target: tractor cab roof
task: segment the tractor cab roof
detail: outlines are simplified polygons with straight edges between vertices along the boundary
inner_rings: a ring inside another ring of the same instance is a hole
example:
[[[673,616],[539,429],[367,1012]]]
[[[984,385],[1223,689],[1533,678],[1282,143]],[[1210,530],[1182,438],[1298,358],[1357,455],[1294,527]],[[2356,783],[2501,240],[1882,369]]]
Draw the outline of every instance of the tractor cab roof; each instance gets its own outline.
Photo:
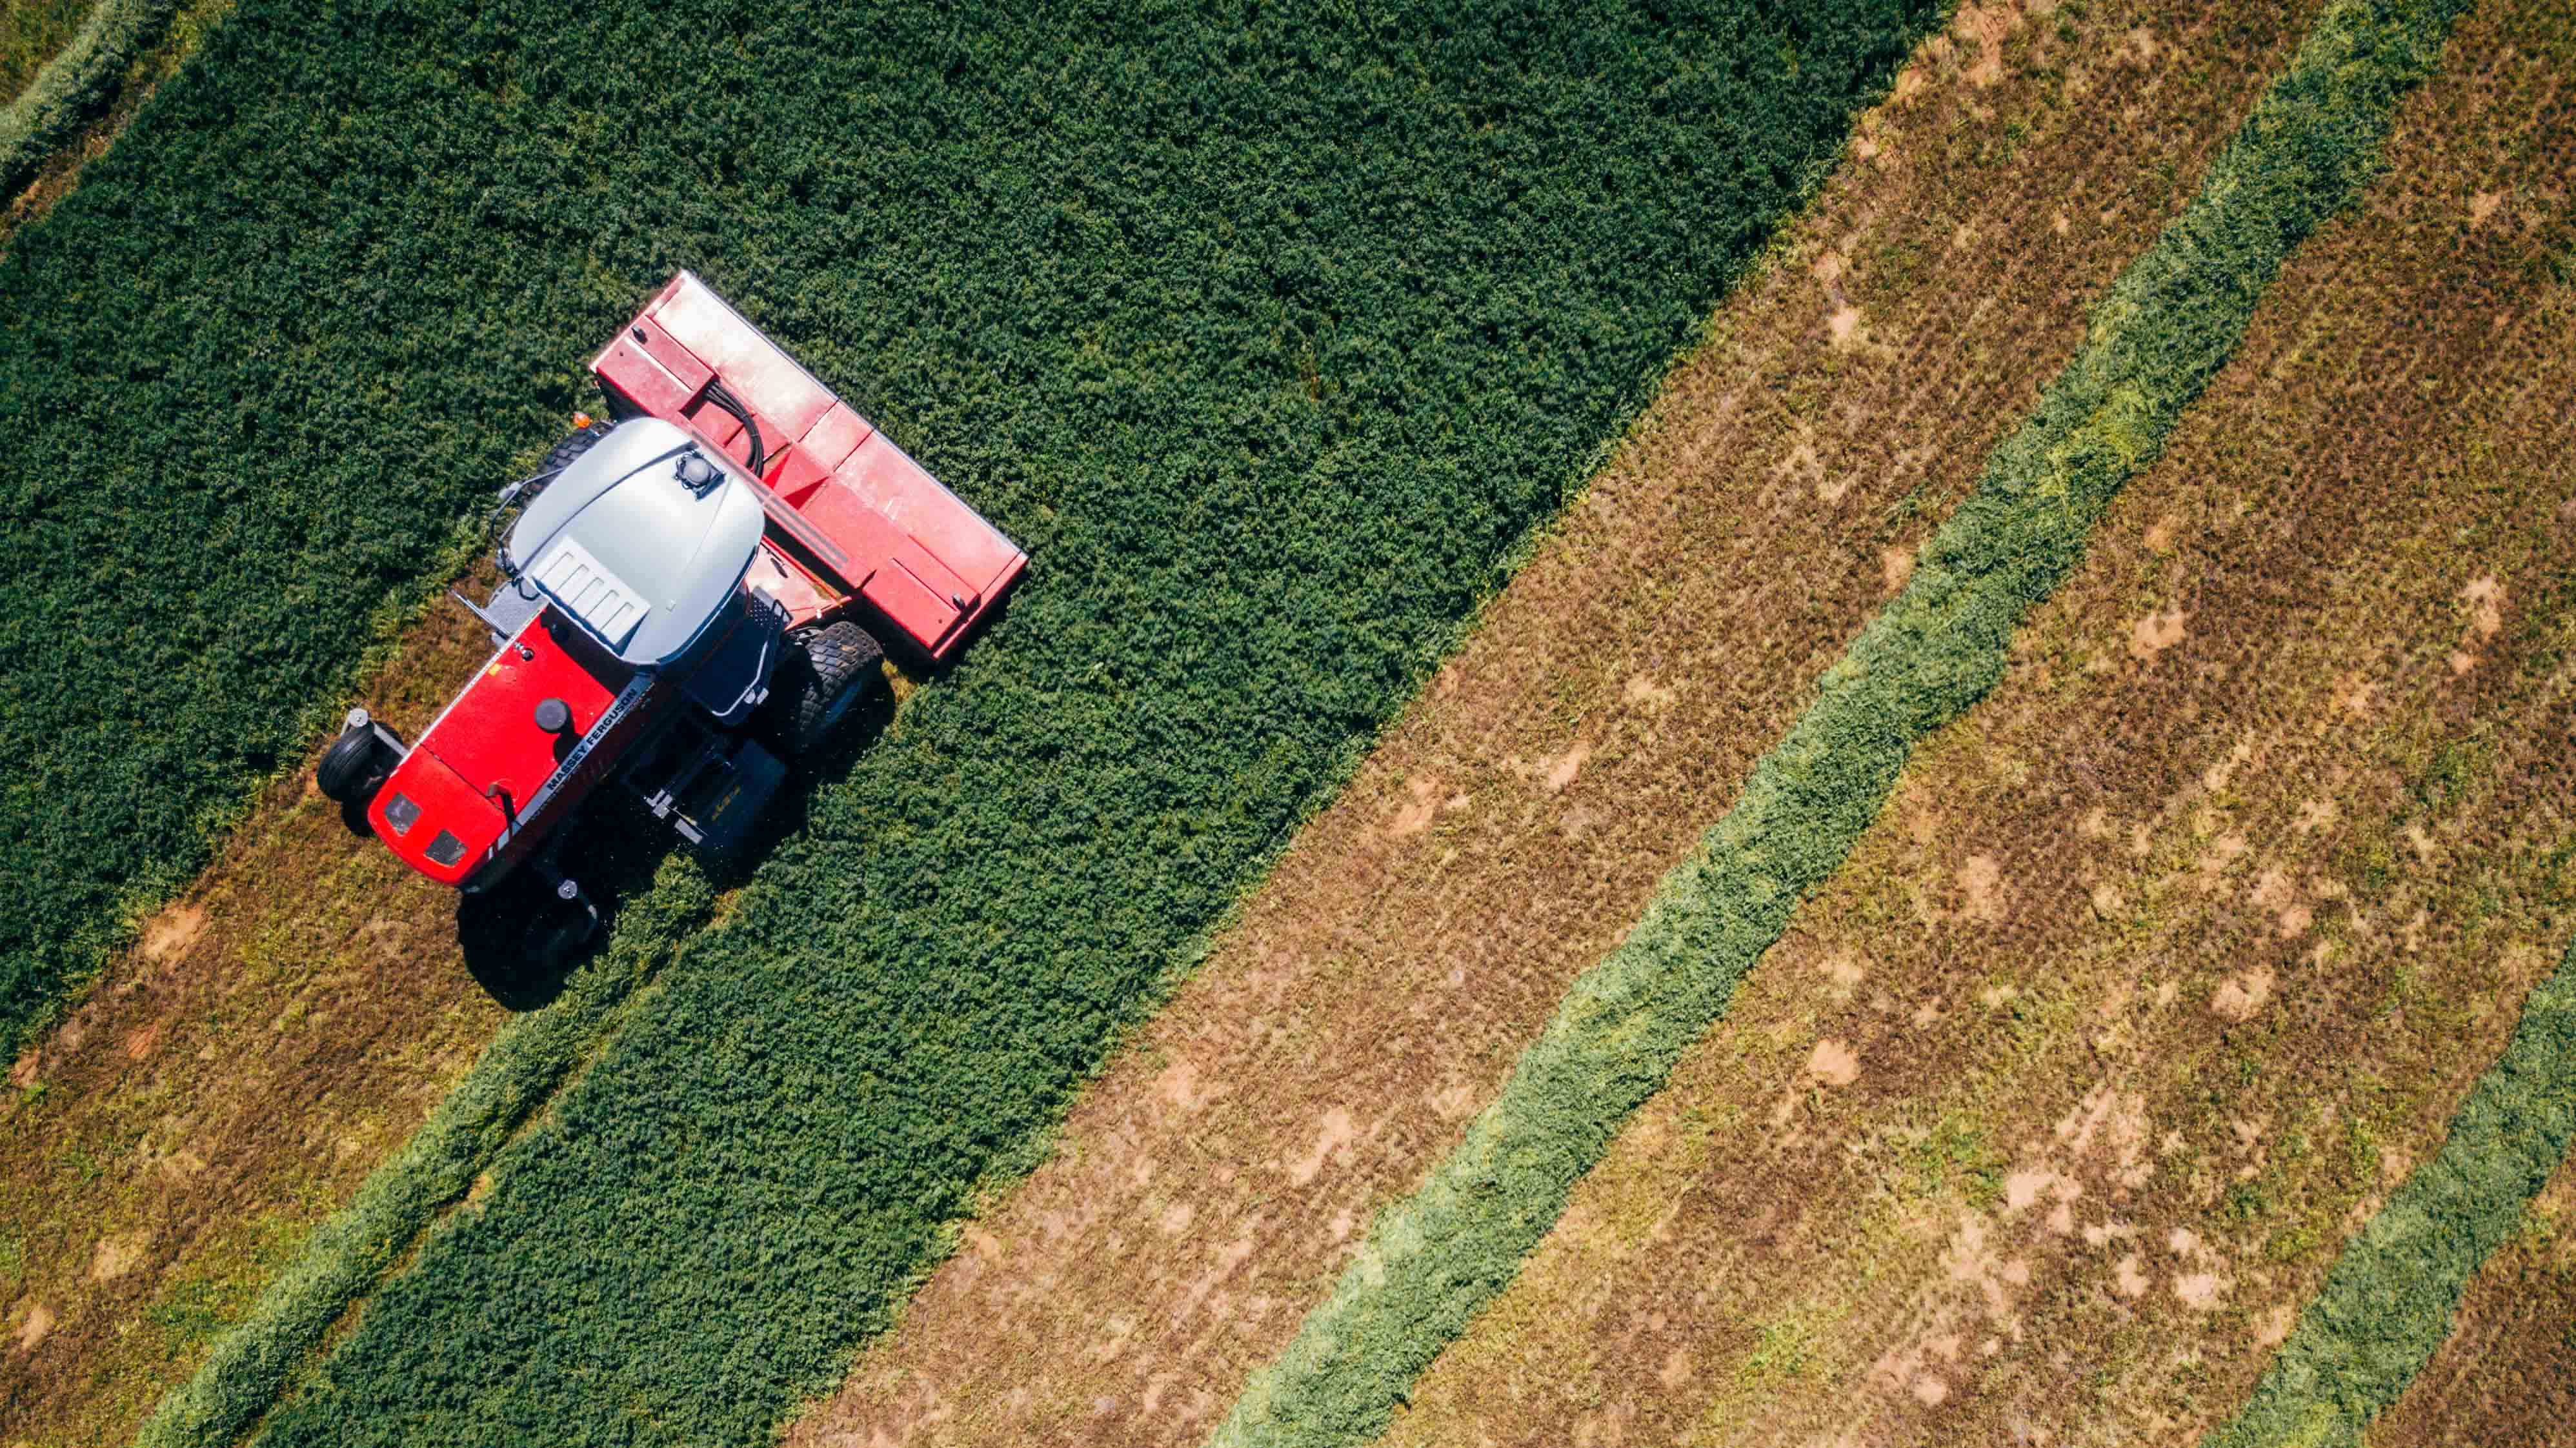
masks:
[[[558,608],[627,665],[650,667],[669,663],[687,652],[738,587],[763,538],[765,512],[733,461],[672,423],[647,416],[620,423],[564,469],[524,511],[507,539],[508,559]]]

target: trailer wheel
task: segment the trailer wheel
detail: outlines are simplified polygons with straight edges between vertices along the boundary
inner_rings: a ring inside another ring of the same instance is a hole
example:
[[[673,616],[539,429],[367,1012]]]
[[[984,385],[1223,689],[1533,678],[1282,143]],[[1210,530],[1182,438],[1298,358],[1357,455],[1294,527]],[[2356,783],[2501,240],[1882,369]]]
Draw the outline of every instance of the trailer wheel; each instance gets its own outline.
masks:
[[[780,665],[774,685],[775,737],[786,754],[803,754],[823,742],[857,705],[883,684],[881,646],[856,623],[841,621],[803,635]]]
[[[338,803],[366,806],[391,772],[393,763],[372,727],[347,730],[326,752],[316,769],[316,783],[322,794]]]
[[[551,449],[544,460],[540,473],[549,474],[559,472],[585,453],[611,430],[612,423],[594,423],[570,434]]]

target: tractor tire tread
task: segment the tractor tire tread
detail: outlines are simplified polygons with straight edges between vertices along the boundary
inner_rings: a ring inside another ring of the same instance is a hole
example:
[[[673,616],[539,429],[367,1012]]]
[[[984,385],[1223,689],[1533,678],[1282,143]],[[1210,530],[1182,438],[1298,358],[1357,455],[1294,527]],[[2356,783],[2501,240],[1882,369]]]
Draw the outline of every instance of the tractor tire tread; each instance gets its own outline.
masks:
[[[383,745],[371,730],[346,731],[328,748],[316,768],[316,785],[327,798],[344,804],[368,802],[391,768],[382,757]]]
[[[845,620],[805,634],[781,665],[778,687],[784,695],[778,717],[778,741],[790,754],[801,754],[818,746],[856,701],[843,699],[848,691],[858,691],[860,697],[883,682],[879,665],[884,656],[881,646],[858,624]]]
[[[559,472],[585,453],[610,431],[613,424],[595,422],[570,434],[553,446],[545,457],[541,472],[549,474]]]

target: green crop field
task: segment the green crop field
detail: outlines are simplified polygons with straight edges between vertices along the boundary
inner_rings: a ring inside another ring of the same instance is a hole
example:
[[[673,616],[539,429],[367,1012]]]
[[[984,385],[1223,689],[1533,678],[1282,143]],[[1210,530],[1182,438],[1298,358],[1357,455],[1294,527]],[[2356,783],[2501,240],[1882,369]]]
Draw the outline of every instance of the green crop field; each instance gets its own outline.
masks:
[[[23,1027],[84,973],[134,909],[182,882],[253,780],[293,757],[365,642],[420,595],[477,495],[551,438],[594,343],[674,266],[692,265],[1027,546],[1037,562],[1000,626],[819,798],[718,935],[683,953],[633,1027],[497,1171],[491,1196],[432,1242],[267,1432],[278,1441],[755,1440],[890,1313],[982,1185],[1025,1164],[1064,1101],[1430,666],[1775,225],[1837,155],[1848,119],[1936,16],[1926,3],[1407,14],[1118,7],[1083,13],[832,8],[369,12],[251,0],[1,268],[3,417],[43,466],[12,473],[0,747],[15,767],[0,854],[20,893],[1,935],[8,1020]]]
[[[0,28],[0,177],[20,177],[0,269],[0,415],[22,449],[1,490],[1,1035],[13,1053],[0,1228],[0,1439],[189,1448],[476,1444],[1152,1443],[1981,1441],[2139,1423],[2213,1447],[2411,1441],[2429,1361],[2501,1339],[2488,1258],[2533,1223],[2576,1133],[2576,982],[2558,809],[2573,422],[2543,417],[2576,267],[2552,156],[2576,126],[2576,34],[2550,0],[1960,7],[1906,0],[1409,7],[822,3],[439,7],[314,0],[42,0]],[[796,776],[747,859],[715,868],[652,844],[583,855],[627,880],[602,941],[543,1007],[508,1016],[451,973],[450,897],[349,838],[300,778],[350,695],[422,706],[483,655],[471,625],[417,622],[478,546],[483,504],[595,401],[583,362],[678,267],[692,268],[1026,548],[1033,564],[986,634]]]

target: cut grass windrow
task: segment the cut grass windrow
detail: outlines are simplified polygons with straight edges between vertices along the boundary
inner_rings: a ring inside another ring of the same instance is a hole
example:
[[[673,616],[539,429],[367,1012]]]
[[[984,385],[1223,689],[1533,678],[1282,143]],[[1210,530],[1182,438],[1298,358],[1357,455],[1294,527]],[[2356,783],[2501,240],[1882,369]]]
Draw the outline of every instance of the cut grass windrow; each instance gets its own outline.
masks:
[[[678,944],[705,923],[714,900],[706,878],[692,863],[676,858],[665,864],[652,890],[620,914],[610,945],[576,972],[550,1006],[509,1021],[401,1149],[370,1174],[349,1204],[318,1227],[187,1381],[164,1397],[137,1437],[142,1448],[235,1442],[276,1401],[294,1373],[347,1310],[407,1254],[440,1212],[465,1199],[495,1155],[605,1033],[638,984],[658,970]]]
[[[2340,1256],[2241,1413],[2203,1439],[2204,1448],[2359,1448],[2369,1422],[2395,1401],[2448,1337],[2459,1303],[2478,1267],[2523,1224],[2525,1208],[2563,1160],[2576,1133],[2576,944],[2571,944],[2555,973],[2527,996],[2519,1023],[2499,1060],[2470,1088],[2438,1153],[2408,1176]]]
[[[2397,99],[2432,69],[2460,0],[2333,7],[2210,170],[2187,211],[2126,271],[2097,311],[2086,342],[2022,429],[1997,449],[1974,494],[1928,544],[1909,583],[1824,677],[1817,700],[1754,770],[1738,803],[1667,878],[1630,936],[1576,985],[1498,1096],[1414,1196],[1380,1215],[1359,1255],[1282,1355],[1249,1385],[1213,1442],[1315,1445],[1360,1442],[1383,1428],[1420,1371],[1509,1280],[1627,1114],[1659,1088],[1682,1051],[1724,1012],[1743,973],[1778,936],[1799,900],[1834,871],[1880,809],[1915,742],[1977,701],[2000,676],[2015,623],[2074,566],[2094,521],[2123,483],[2156,457],[2172,424],[2231,353],[2285,256],[2330,215],[2353,201],[2373,168]]]
[[[155,44],[179,7],[179,0],[99,0],[63,48],[36,73],[25,90],[0,109],[0,200],[24,187],[48,157],[108,104],[125,69]]]

